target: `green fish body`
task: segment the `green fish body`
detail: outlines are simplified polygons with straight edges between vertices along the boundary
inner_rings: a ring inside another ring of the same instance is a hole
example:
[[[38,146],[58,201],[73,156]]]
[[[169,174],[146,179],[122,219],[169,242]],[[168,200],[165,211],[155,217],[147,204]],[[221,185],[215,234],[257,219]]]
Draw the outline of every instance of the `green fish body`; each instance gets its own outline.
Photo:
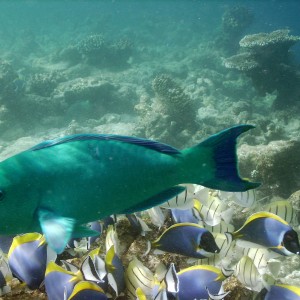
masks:
[[[101,135],[91,134],[75,135],[44,142],[35,146],[0,163],[0,234],[15,234],[35,231],[44,233],[50,246],[58,252],[62,252],[69,238],[93,235],[94,233],[86,227],[81,225],[102,218],[111,214],[128,213],[149,208],[170,199],[183,191],[183,187],[178,185],[184,183],[191,183],[200,184],[210,188],[231,191],[244,191],[260,185],[240,178],[237,170],[236,145],[236,138],[242,133],[252,128],[252,125],[239,125],[216,134],[196,146],[180,151],[170,146],[153,141],[131,137],[112,135]]]

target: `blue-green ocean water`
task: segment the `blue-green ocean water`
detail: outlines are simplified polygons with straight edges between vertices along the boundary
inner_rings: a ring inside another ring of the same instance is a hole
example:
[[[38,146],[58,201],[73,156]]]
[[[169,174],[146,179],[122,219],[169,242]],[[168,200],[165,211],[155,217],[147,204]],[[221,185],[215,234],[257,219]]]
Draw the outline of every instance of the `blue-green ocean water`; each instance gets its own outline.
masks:
[[[151,82],[157,73],[172,73],[184,80],[193,72],[199,72],[204,69],[216,71],[225,74],[230,72],[222,67],[222,59],[238,53],[239,49],[238,42],[244,35],[262,32],[268,33],[280,29],[289,29],[291,34],[300,35],[300,27],[298,19],[299,1],[106,1],[1,1],[0,20],[0,39],[1,43],[0,58],[9,62],[13,74],[2,83],[4,89],[10,84],[13,95],[7,95],[3,92],[1,102],[8,110],[5,117],[1,113],[2,123],[8,124],[15,121],[13,117],[18,109],[22,112],[15,117],[22,122],[23,116],[29,115],[32,108],[25,103],[22,109],[16,102],[11,109],[6,105],[18,97],[32,95],[37,92],[30,89],[31,78],[38,74],[58,71],[66,75],[60,82],[89,75],[96,71],[79,59],[72,65],[58,65],[67,61],[67,57],[60,55],[61,51],[71,46],[73,47],[91,35],[102,35],[112,43],[125,38],[132,44],[132,51],[128,56],[131,62],[126,68],[130,73],[130,66],[148,74],[143,83],[138,87],[151,90]],[[222,40],[227,33],[222,30],[222,16],[231,9],[239,6],[244,8],[252,20],[235,35],[229,35]],[[65,125],[73,119],[83,119],[76,113],[76,109],[72,109],[65,121],[57,119],[58,126]],[[141,76],[132,72],[129,77],[123,72],[116,72],[114,77],[110,82],[117,81],[116,77],[123,76],[128,80],[139,81]],[[300,59],[299,52],[299,43],[291,49],[294,62],[298,64]],[[56,87],[54,82],[52,89],[38,94],[51,98]],[[43,119],[43,112],[38,118],[47,123],[46,128],[54,121],[47,122],[47,110]],[[85,117],[97,118],[102,117],[101,113],[97,115],[90,114]],[[133,103],[138,102],[139,95],[131,97]],[[77,70],[69,71],[77,62]],[[252,88],[251,84],[242,88],[248,90]],[[89,100],[82,99],[82,107]],[[121,64],[112,62],[116,69]],[[272,93],[276,88],[266,90]],[[107,72],[105,67],[102,73]],[[147,67],[142,65],[147,62]],[[182,88],[186,88],[185,82]]]
[[[300,190],[299,134],[300,130],[300,24],[299,20],[300,0],[239,1],[187,0],[94,1],[67,0],[63,1],[31,0],[0,1],[0,161],[43,140],[79,133],[108,133],[139,136],[160,141],[181,148],[193,145],[222,129],[238,124],[254,124],[257,128],[241,138],[242,147],[241,172],[252,180],[264,182],[256,198],[265,199],[249,212],[237,211],[234,225],[241,225],[249,213],[260,210],[263,205],[282,197],[286,199],[293,193]],[[242,48],[239,43],[245,36],[263,33],[262,44],[275,32],[279,35],[266,47]],[[284,282],[289,282],[286,276],[295,271],[292,283],[300,285],[300,277],[296,270],[300,265],[299,258],[283,260],[287,268],[280,273]],[[299,195],[290,201],[299,206]],[[154,229],[153,240],[158,231],[153,224],[147,224]],[[248,58],[236,59],[241,54],[246,54]],[[234,67],[227,67],[231,57]],[[294,227],[299,232],[298,219]]]

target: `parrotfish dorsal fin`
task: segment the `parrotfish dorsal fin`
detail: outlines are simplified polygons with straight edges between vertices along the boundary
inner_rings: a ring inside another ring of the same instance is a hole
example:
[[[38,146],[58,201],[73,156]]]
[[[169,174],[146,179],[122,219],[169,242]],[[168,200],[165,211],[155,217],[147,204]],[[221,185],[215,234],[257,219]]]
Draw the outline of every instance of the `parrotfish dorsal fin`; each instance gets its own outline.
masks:
[[[177,149],[171,146],[155,141],[134,137],[106,134],[78,134],[76,135],[66,136],[66,137],[45,141],[29,149],[28,151],[35,151],[40,150],[62,144],[67,143],[78,141],[96,140],[101,141],[116,141],[133,144],[151,149],[160,152],[167,154],[180,154],[181,152]]]

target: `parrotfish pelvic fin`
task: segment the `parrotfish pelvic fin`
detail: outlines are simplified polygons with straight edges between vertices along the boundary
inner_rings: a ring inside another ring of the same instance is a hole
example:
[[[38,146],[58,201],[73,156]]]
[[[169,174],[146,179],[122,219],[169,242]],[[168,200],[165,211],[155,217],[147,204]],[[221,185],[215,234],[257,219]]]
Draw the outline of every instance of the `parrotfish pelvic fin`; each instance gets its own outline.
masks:
[[[203,177],[203,172],[198,171],[199,174],[197,179],[197,170],[191,170],[191,176],[193,176],[191,183],[199,184],[209,188],[226,191],[235,192],[241,192],[258,187],[260,183],[249,181],[240,177],[237,167],[236,140],[238,136],[255,127],[252,125],[237,125],[237,126],[226,129],[210,137],[196,146],[182,151],[186,157],[187,163],[190,170],[192,167],[192,162],[194,162],[194,169],[196,165],[206,173],[207,177]]]
[[[75,220],[70,218],[66,218],[61,216],[59,216],[52,212],[48,210],[44,209],[38,209],[37,213],[41,228],[49,245],[55,252],[59,254],[63,252],[68,242],[72,236],[73,231],[75,224]]]
[[[99,236],[99,232],[95,230],[91,229],[84,225],[79,225],[75,224],[72,234],[72,238],[79,238],[88,237]]]

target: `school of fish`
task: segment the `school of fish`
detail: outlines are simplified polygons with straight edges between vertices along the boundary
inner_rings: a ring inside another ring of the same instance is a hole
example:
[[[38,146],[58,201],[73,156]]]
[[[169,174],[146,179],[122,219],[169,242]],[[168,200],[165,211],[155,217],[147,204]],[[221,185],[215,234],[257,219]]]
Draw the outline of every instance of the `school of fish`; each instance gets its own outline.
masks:
[[[270,201],[258,198],[254,189],[260,185],[240,178],[237,168],[236,141],[238,135],[254,127],[250,125],[240,125],[220,132],[194,147],[180,151],[170,146],[152,141],[130,137],[106,135],[76,135],[42,143],[0,163],[0,206],[1,234],[6,235],[0,237],[0,296],[10,292],[9,282],[15,277],[32,289],[37,289],[44,285],[49,300],[109,299],[124,295],[133,300],[160,299],[192,300],[197,299],[223,299],[231,292],[224,290],[224,281],[234,275],[242,285],[256,293],[256,299],[300,299],[300,287],[282,284],[278,276],[281,263],[277,257],[300,255],[300,247],[296,228],[299,224],[295,210],[287,200]],[[123,250],[117,232],[117,223],[126,218],[148,247],[124,267],[122,260]],[[167,265],[160,263],[150,270],[142,261],[150,252],[158,256],[166,252],[183,258],[189,266],[180,271],[174,262]],[[237,211],[249,213],[241,228],[233,228],[232,219]],[[59,254],[64,253],[83,258],[80,266],[61,259]],[[157,226],[156,239],[148,239],[152,227]],[[98,245],[98,237],[105,234],[105,245]]]

